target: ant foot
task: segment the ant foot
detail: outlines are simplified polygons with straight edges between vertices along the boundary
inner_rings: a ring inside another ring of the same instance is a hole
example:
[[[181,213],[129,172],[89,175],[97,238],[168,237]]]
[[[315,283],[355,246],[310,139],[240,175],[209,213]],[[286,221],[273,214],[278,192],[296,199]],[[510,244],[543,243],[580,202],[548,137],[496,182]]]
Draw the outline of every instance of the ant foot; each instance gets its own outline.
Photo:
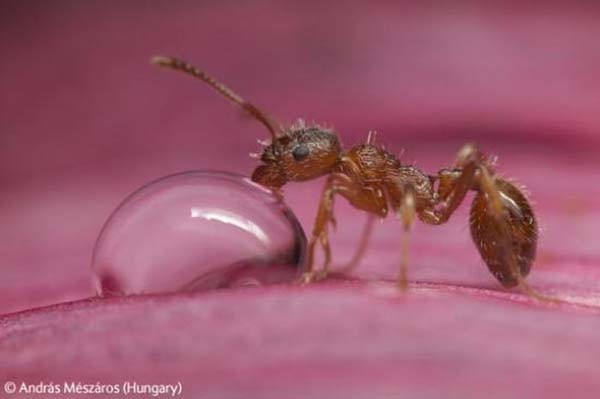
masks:
[[[324,280],[328,275],[328,271],[325,269],[323,269],[316,272],[315,281],[319,281]]]
[[[303,273],[299,280],[299,283],[303,285],[310,284],[310,283],[320,281],[326,278],[328,274],[329,273],[325,270],[321,270],[317,271],[312,271]]]
[[[553,304],[555,305],[560,304],[565,302],[557,297],[550,296],[540,293],[536,290],[532,288],[523,280],[519,285],[523,293],[529,297],[543,304]]]
[[[298,281],[299,284],[304,285],[309,284],[315,280],[315,275],[317,274],[313,271],[309,272],[304,272],[301,276]]]
[[[404,293],[408,291],[408,281],[405,275],[401,275],[397,280],[397,282],[396,284],[400,292]]]

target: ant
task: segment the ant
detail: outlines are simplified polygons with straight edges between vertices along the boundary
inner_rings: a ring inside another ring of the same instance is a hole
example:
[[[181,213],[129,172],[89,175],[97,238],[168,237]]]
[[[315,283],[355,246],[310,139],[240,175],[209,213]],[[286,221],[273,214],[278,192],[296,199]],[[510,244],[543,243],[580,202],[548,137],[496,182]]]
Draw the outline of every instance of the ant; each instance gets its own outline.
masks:
[[[344,197],[354,207],[370,214],[357,250],[346,270],[356,267],[365,250],[376,217],[385,218],[391,209],[400,219],[404,230],[397,283],[401,290],[407,290],[408,247],[411,228],[417,218],[426,224],[439,225],[447,222],[469,191],[474,191],[475,195],[470,212],[470,230],[473,240],[490,271],[505,288],[520,287],[526,294],[539,300],[547,299],[528,285],[525,279],[535,258],[538,232],[536,218],[524,194],[512,183],[496,175],[493,159],[486,157],[474,144],[466,144],[460,149],[452,166],[441,170],[435,175],[429,175],[413,166],[402,164],[396,156],[375,144],[373,134],[369,133],[366,143],[357,145],[344,152],[334,130],[314,124],[308,125],[301,120],[285,129],[264,112],[209,75],[186,62],[176,58],[157,56],[152,59],[153,64],[185,73],[201,80],[264,125],[271,134],[270,142],[258,141],[265,147],[260,157],[261,164],[252,173],[251,179],[280,195],[280,190],[286,183],[310,180],[327,175],[311,237],[309,241],[307,267],[300,282],[307,283],[325,278],[330,271],[331,257],[328,224],[335,226],[333,211],[334,200],[337,195]],[[316,270],[314,256],[319,243],[324,253],[324,263],[321,270]]]

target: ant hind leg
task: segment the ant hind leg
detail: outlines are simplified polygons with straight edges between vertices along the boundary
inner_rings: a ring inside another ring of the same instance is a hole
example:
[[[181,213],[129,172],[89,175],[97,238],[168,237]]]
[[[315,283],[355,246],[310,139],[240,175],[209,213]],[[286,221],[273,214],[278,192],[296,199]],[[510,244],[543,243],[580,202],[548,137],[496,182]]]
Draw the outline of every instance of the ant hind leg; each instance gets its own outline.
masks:
[[[494,178],[486,167],[481,167],[478,179],[480,190],[485,194],[483,206],[478,204],[476,196],[471,212],[471,231],[476,244],[488,266],[493,273],[505,287],[517,286],[528,296],[542,302],[555,302],[559,300],[541,294],[531,287],[527,282],[525,278],[534,259],[537,236],[537,227],[534,216],[524,196],[516,187],[502,179]],[[486,240],[484,236],[494,232],[497,246],[481,243]],[[502,201],[504,196],[510,201]]]
[[[431,218],[424,218],[428,222],[434,224],[445,223],[462,201],[469,190],[479,191],[471,207],[471,234],[478,249],[489,269],[501,283],[505,287],[519,286],[526,295],[541,301],[551,301],[555,300],[542,295],[533,289],[525,280],[527,274],[535,256],[535,246],[537,235],[537,228],[534,215],[524,195],[512,184],[495,176],[491,163],[473,144],[466,144],[459,152],[452,169],[441,170],[438,176],[440,183],[438,190],[438,201],[443,204],[442,208],[434,212]]]

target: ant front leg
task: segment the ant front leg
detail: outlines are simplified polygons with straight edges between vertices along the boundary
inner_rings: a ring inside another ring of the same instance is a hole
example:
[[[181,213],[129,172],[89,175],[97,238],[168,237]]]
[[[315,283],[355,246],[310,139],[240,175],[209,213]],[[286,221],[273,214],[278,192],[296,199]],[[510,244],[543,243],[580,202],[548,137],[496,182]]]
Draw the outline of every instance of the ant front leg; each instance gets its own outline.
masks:
[[[335,220],[333,216],[334,194],[342,187],[352,183],[349,177],[343,174],[335,173],[329,176],[325,185],[319,206],[312,234],[308,244],[307,270],[302,275],[301,282],[305,284],[309,283],[315,280],[319,280],[325,277],[329,271],[329,267],[331,260],[331,251],[329,243],[328,230],[328,223],[332,223],[335,227]],[[315,256],[316,244],[320,242],[324,252],[325,258],[324,265],[321,271],[317,272],[315,268]]]
[[[380,217],[385,217],[387,213],[387,205],[385,196],[382,190],[355,182],[347,175],[342,173],[333,173],[328,178],[324,188],[311,238],[308,244],[307,268],[301,279],[302,283],[307,283],[325,278],[329,272],[331,261],[331,254],[328,231],[328,223],[336,224],[333,215],[334,196],[338,194],[344,197],[355,207]],[[323,268],[317,272],[315,268],[315,254],[317,242],[321,244],[325,257]],[[363,242],[359,245],[366,247],[366,239],[363,235]],[[373,222],[370,218],[367,225],[368,230]],[[364,252],[365,248],[359,248],[358,253]],[[356,254],[353,259],[357,258]]]

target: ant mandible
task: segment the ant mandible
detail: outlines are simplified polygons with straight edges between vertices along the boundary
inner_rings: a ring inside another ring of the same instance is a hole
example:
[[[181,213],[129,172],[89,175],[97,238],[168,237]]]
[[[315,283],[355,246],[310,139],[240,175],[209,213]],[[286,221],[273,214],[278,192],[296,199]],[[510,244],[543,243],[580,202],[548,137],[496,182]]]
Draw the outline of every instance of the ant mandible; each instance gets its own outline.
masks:
[[[530,287],[525,280],[535,259],[538,232],[537,223],[531,207],[523,193],[513,184],[495,174],[493,162],[473,144],[466,144],[460,149],[452,167],[440,170],[436,175],[428,175],[413,166],[402,164],[396,156],[374,144],[371,133],[365,143],[357,145],[344,152],[334,130],[317,125],[307,125],[301,120],[285,129],[265,113],[207,74],[186,62],[176,58],[157,56],[152,59],[153,64],[183,72],[200,79],[221,95],[240,107],[265,126],[271,134],[271,143],[262,143],[265,147],[260,158],[261,164],[254,170],[251,179],[277,193],[287,182],[308,180],[327,175],[312,234],[308,244],[307,268],[300,281],[307,283],[326,277],[330,270],[331,252],[329,242],[328,223],[336,224],[333,214],[334,197],[339,194],[357,208],[370,214],[356,254],[347,269],[354,267],[363,254],[375,217],[385,218],[390,208],[401,219],[404,230],[401,260],[397,282],[402,291],[407,288],[408,244],[410,230],[417,217],[423,222],[434,225],[445,224],[469,191],[476,191],[470,214],[470,229],[473,240],[490,271],[506,289],[518,286],[527,294],[538,299],[546,299]],[[316,270],[314,258],[317,242],[324,251],[324,264],[321,270]]]

